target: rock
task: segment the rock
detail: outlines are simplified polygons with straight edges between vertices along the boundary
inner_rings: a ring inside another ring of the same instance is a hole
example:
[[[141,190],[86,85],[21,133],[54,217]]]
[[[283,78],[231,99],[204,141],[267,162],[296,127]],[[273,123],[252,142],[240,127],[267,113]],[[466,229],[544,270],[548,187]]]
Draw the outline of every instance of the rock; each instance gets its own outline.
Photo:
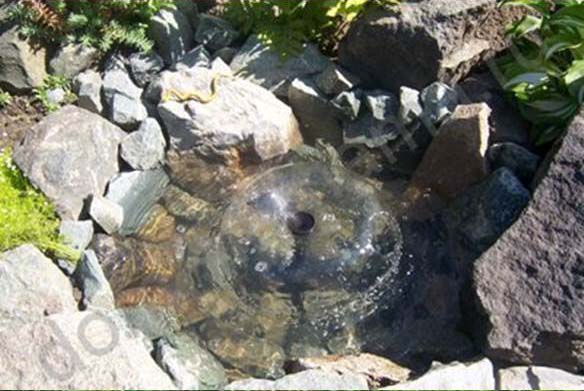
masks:
[[[377,10],[368,14],[353,24],[339,48],[339,62],[360,77],[368,84],[375,84],[396,92],[403,86],[420,89],[437,80],[450,84],[454,84],[463,78],[476,65],[483,62],[508,46],[510,42],[505,38],[505,28],[517,15],[525,12],[513,7],[498,7],[497,0],[473,0],[461,2],[455,2],[447,0],[422,0],[413,2],[402,2],[398,10]]]
[[[141,100],[142,90],[134,84],[126,70],[117,68],[106,72],[104,76],[103,88],[105,100],[108,107],[107,113],[110,120],[125,129],[131,130],[138,126],[138,124],[145,120],[148,116],[147,110]]]
[[[498,382],[498,389],[503,390],[574,390],[581,390],[584,386],[584,377],[557,369],[544,367],[510,367],[512,368],[501,369],[497,372]]]
[[[212,61],[210,65],[210,69],[214,72],[221,75],[231,75],[233,74],[231,69],[221,58],[217,58]]]
[[[487,359],[483,359],[474,363],[456,363],[445,365],[439,363],[435,363],[430,371],[418,379],[408,382],[384,388],[384,390],[432,390],[436,389],[447,390],[478,390],[495,389],[495,381],[493,364]]]
[[[342,142],[342,132],[341,121],[338,115],[331,105],[329,101],[318,89],[314,82],[310,79],[295,79],[290,86],[288,98],[290,104],[301,125],[302,130],[302,134],[308,144],[314,144],[317,139],[321,139],[328,143],[339,146]]]
[[[396,96],[383,90],[376,90],[372,91],[366,91],[364,94],[364,101],[367,108],[374,118],[379,121],[396,121],[398,120],[400,104]]]
[[[171,69],[175,71],[186,70],[193,69],[199,67],[206,68],[210,68],[211,62],[211,57],[209,53],[203,45],[199,45],[184,55],[177,63],[173,65]]]
[[[186,390],[222,389],[227,383],[224,369],[218,361],[207,351],[201,347],[192,337],[183,334],[162,338],[156,342],[155,351],[155,358],[158,364],[170,375],[178,389]]]
[[[454,112],[459,102],[458,95],[456,91],[444,83],[436,82],[427,87],[422,91],[421,96],[422,105],[424,109],[422,115],[428,122],[426,123],[438,124],[442,123],[446,118]]]
[[[107,233],[111,235],[116,233],[121,229],[124,222],[124,209],[119,205],[112,201],[100,196],[93,196],[89,213],[93,220]]]
[[[290,390],[294,389],[299,390],[303,389],[318,390],[367,390],[368,386],[366,378],[358,375],[348,374],[339,374],[335,372],[322,370],[310,370],[287,376],[275,381],[255,379],[240,380],[227,385],[226,390]]]
[[[199,18],[199,7],[201,4],[200,0],[195,2],[191,0],[178,0],[173,3],[188,19],[191,24],[193,31],[196,30]]]
[[[492,145],[489,149],[488,154],[489,160],[493,169],[505,167],[509,169],[521,180],[524,185],[528,186],[534,178],[541,160],[539,156],[519,145],[512,143],[500,143]]]
[[[365,353],[354,356],[332,356],[316,358],[302,358],[295,360],[290,364],[294,372],[308,370],[318,369],[350,375],[361,375],[367,378],[370,386],[373,390],[383,384],[391,384],[403,382],[409,379],[411,371],[388,360],[380,357]]]
[[[229,46],[238,38],[239,34],[230,23],[218,17],[206,14],[200,14],[195,35],[195,41],[200,44],[203,45],[213,52]]]
[[[316,77],[316,84],[321,91],[327,95],[332,96],[336,96],[344,92],[352,90],[359,82],[357,78],[338,66],[331,63],[325,70]]]
[[[129,56],[129,65],[133,81],[135,82],[137,86],[143,88],[153,81],[156,75],[162,71],[164,67],[164,61],[155,51],[147,54],[135,53]]]
[[[47,75],[45,63],[46,63],[46,52],[44,48],[34,48],[26,41],[19,37],[18,27],[14,27],[0,35],[0,69],[0,87],[7,92],[21,94],[30,92],[34,88],[40,87]]]
[[[123,223],[118,231],[122,235],[127,236],[136,233],[144,222],[153,206],[164,193],[166,187],[170,181],[163,169],[155,169],[157,170],[127,172],[121,173],[113,178],[110,182],[106,198],[110,201],[120,206],[123,211]]]
[[[405,125],[409,125],[413,123],[419,119],[422,115],[424,109],[421,104],[420,96],[420,92],[416,90],[406,87],[400,87],[400,101],[399,118]]]
[[[50,105],[57,106],[57,107],[62,105],[66,99],[67,95],[66,91],[62,88],[58,87],[58,88],[51,89],[47,91],[47,96],[46,94],[47,101]]]
[[[138,130],[126,136],[121,143],[121,156],[134,170],[148,170],[156,168],[161,165],[165,157],[166,141],[161,128],[157,120],[153,118],[147,118],[140,126]]]
[[[51,74],[62,76],[68,79],[72,79],[89,68],[99,60],[99,51],[93,47],[81,44],[71,43],[60,47],[57,52],[50,61],[48,68]]]
[[[445,199],[452,199],[470,186],[479,182],[487,176],[488,170],[486,155],[488,145],[489,131],[488,118],[491,110],[484,104],[460,105],[449,120],[443,124],[426,152],[411,181],[411,186],[423,192],[429,189]]]
[[[94,232],[93,222],[89,220],[81,221],[63,220],[60,225],[60,234],[63,238],[65,243],[78,251],[84,251],[92,241]]]
[[[230,64],[233,71],[240,76],[273,92],[280,98],[287,98],[289,87],[293,80],[317,74],[323,71],[331,64],[330,60],[319,52],[317,46],[307,43],[299,56],[291,56],[283,61],[278,52],[270,48],[259,40],[256,36],[251,35]]]
[[[78,106],[97,114],[101,114],[103,110],[102,99],[102,91],[103,81],[99,73],[92,70],[88,70],[78,75],[73,82],[73,90],[78,98]]]
[[[206,157],[224,160],[238,159],[244,156],[254,159],[267,160],[286,153],[292,148],[303,143],[297,122],[290,108],[278,100],[268,91],[245,80],[222,78],[218,87],[218,96],[208,104],[193,100],[183,103],[172,101],[164,102],[157,107],[169,134],[172,148],[182,151],[194,150]],[[200,68],[195,71],[181,71],[174,73],[164,73],[160,81],[161,91],[167,91],[171,88],[184,93],[195,91],[208,94],[214,75],[213,71]]]
[[[152,243],[163,243],[171,241],[175,235],[176,231],[176,221],[174,217],[170,215],[166,209],[159,205],[155,205],[150,212],[136,234],[136,238]]]
[[[179,332],[180,328],[179,324],[173,315],[168,309],[161,307],[145,306],[144,305],[137,307],[116,309],[115,313],[124,319],[130,328],[138,330],[144,334],[149,341],[153,341],[163,337],[169,335]],[[154,346],[149,347],[153,350]]]
[[[27,321],[39,319],[45,316],[63,312],[76,311],[77,305],[74,299],[72,287],[66,276],[46,257],[35,247],[31,245],[25,245],[0,254],[0,327],[12,320]],[[3,377],[6,373],[6,366],[3,365]],[[8,386],[3,378],[3,387]]]
[[[344,92],[340,94],[331,101],[333,107],[340,111],[338,112],[352,121],[358,118],[361,108],[361,102],[362,92],[358,90],[354,91]]]
[[[193,47],[194,40],[192,27],[186,16],[179,9],[163,9],[155,16],[150,21],[149,33],[156,45],[158,53],[161,55],[166,65],[171,65],[177,62],[186,53]]]
[[[82,291],[83,298],[82,302],[85,309],[96,309],[113,310],[115,306],[113,293],[108,281],[103,272],[96,255],[93,250],[87,250],[84,253],[75,273],[75,277]]]
[[[372,149],[382,147],[390,141],[397,139],[400,133],[400,124],[395,121],[379,121],[370,113],[366,113],[355,121],[346,123],[343,129],[343,138],[345,145],[364,145],[368,148]]]
[[[214,53],[214,58],[220,58],[227,64],[231,64],[231,63],[236,55],[237,55],[238,51],[237,49],[231,47],[227,47],[219,50]]]
[[[483,337],[483,347],[490,357],[518,364],[550,366],[576,372],[584,370],[584,347],[581,342],[584,338],[584,303],[581,299],[584,286],[584,259],[582,252],[584,245],[584,217],[582,207],[582,195],[584,191],[584,177],[581,157],[584,146],[584,112],[581,112],[572,123],[563,139],[558,143],[541,168],[540,179],[532,200],[518,221],[477,261],[474,272],[474,284],[480,313],[485,315],[481,327],[477,324],[476,333]]]
[[[102,195],[109,179],[118,172],[118,147],[123,135],[122,130],[97,115],[73,106],[67,106],[50,115],[30,130],[26,135],[24,141],[15,147],[13,156],[16,163],[33,184],[43,192],[55,205],[59,216],[63,219],[75,220],[79,217],[85,202],[91,195]]]
[[[73,312],[50,316],[22,326],[17,324],[0,330],[0,361],[2,365],[2,385],[8,389],[158,389],[176,389],[169,378],[156,364],[145,347],[143,341],[143,335],[132,331],[118,317],[97,312]]]
[[[215,212],[213,205],[204,200],[194,197],[177,187],[171,185],[164,194],[163,201],[168,211],[175,217],[193,222],[197,222],[199,223],[207,220],[208,216]]]

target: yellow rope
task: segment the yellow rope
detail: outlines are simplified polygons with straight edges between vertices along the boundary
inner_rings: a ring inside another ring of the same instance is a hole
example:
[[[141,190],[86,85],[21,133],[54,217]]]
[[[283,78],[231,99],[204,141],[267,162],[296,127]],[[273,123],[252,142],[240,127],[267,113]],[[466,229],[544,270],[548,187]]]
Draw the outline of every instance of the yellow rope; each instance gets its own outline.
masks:
[[[217,98],[218,94],[218,88],[220,79],[225,78],[231,78],[232,76],[224,74],[214,74],[211,84],[211,94],[205,94],[199,91],[181,92],[171,88],[165,91],[162,98],[162,101],[165,102],[172,100],[179,102],[185,102],[191,100],[195,100],[201,103],[206,104],[210,103]]]

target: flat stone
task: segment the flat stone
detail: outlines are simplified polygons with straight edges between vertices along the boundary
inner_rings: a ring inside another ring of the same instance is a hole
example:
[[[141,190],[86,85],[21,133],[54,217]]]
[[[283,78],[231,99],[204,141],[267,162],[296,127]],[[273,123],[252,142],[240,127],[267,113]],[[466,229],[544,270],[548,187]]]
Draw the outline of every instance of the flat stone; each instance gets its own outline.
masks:
[[[78,98],[77,105],[80,107],[97,114],[101,114],[103,112],[102,93],[103,80],[98,72],[92,70],[88,70],[78,75],[73,82],[73,90]]]
[[[20,94],[31,92],[32,89],[40,87],[47,75],[46,66],[46,50],[43,48],[33,48],[27,41],[20,38],[18,31],[18,27],[14,27],[9,30],[0,34],[0,74],[0,87],[8,92]]]
[[[584,286],[584,211],[582,207],[582,195],[584,191],[584,179],[581,153],[584,149],[584,113],[581,112],[574,120],[563,139],[559,140],[540,169],[536,189],[531,202],[519,219],[476,263],[474,273],[474,285],[480,314],[484,314],[481,327],[476,328],[477,335],[483,336],[482,342],[483,349],[490,357],[522,365],[542,365],[578,372],[584,369],[584,303],[581,299]]]
[[[342,142],[342,131],[341,120],[329,101],[318,89],[314,82],[310,79],[301,79],[299,78],[294,80],[290,86],[288,97],[289,102],[300,123],[303,136],[308,144],[314,144],[318,138],[334,145],[340,145]]]
[[[50,61],[48,68],[51,74],[62,76],[68,79],[72,79],[95,64],[99,59],[100,53],[96,48],[80,44],[72,43],[61,46],[57,52]]]
[[[45,316],[63,312],[76,311],[77,305],[74,299],[72,286],[68,279],[50,259],[45,256],[35,247],[31,245],[25,245],[0,254],[0,327],[14,320],[26,322],[43,318]],[[6,371],[6,366],[3,366],[3,377]],[[7,386],[5,381],[3,379],[3,386]]]
[[[194,41],[193,31],[190,23],[187,17],[178,9],[163,9],[156,14],[150,21],[149,33],[156,45],[157,50],[167,65],[171,65],[175,63],[193,47]]]
[[[159,105],[158,110],[168,132],[172,148],[181,151],[194,150],[206,157],[224,160],[236,160],[244,156],[261,160],[268,160],[286,153],[292,148],[301,144],[302,140],[298,124],[291,109],[268,91],[247,81],[239,79],[222,78],[219,83],[217,97],[209,103],[203,103],[196,100],[191,100],[183,103],[170,100]],[[159,83],[162,95],[171,88],[182,93],[190,93],[194,91],[204,94],[210,94],[210,87],[215,76],[213,71],[201,68],[192,71],[164,72]]]
[[[446,365],[435,362],[429,372],[416,380],[384,388],[382,390],[433,390],[437,389],[444,390],[480,390],[495,389],[495,381],[493,364],[487,358],[474,363],[455,363]]]
[[[400,124],[396,121],[381,121],[375,118],[372,114],[368,112],[360,116],[357,120],[345,123],[343,130],[343,140],[346,145],[364,145],[368,148],[372,149],[381,147],[385,145],[389,142],[398,138],[400,134]]]
[[[397,97],[393,94],[383,90],[374,90],[372,91],[365,91],[363,95],[363,100],[366,107],[375,119],[379,121],[397,121],[399,114],[400,103]]]
[[[106,102],[111,102],[111,101],[115,95],[123,95],[129,98],[138,99],[142,96],[142,90],[133,81],[128,72],[125,68],[114,67],[114,69],[108,70],[104,73],[103,86],[104,95]]]
[[[63,220],[60,225],[60,234],[63,238],[65,243],[78,251],[84,251],[92,241],[94,232],[93,222],[89,220],[81,221]]]
[[[334,64],[331,64],[321,73],[316,77],[316,84],[323,93],[330,96],[336,96],[344,92],[352,90],[360,82],[357,78],[340,67]]]
[[[229,46],[238,38],[239,34],[230,23],[218,17],[206,14],[201,14],[198,21],[195,36],[195,41],[198,43],[203,45],[213,52]]]
[[[331,61],[319,51],[316,45],[310,44],[305,45],[300,55],[288,57],[284,62],[279,53],[261,42],[257,37],[252,35],[245,43],[231,63],[231,67],[236,74],[275,93],[279,98],[286,98],[290,84],[297,78],[302,78],[320,73],[330,65]]]
[[[580,390],[584,388],[584,377],[557,369],[544,367],[512,367],[510,368],[500,369],[497,374],[499,387],[500,390]]]
[[[423,192],[429,189],[445,199],[451,199],[465,190],[470,186],[479,182],[487,176],[488,168],[486,157],[489,135],[489,129],[488,118],[490,114],[490,110],[486,104],[460,105],[449,120],[443,124],[426,152],[411,181],[411,186]]]
[[[119,205],[112,201],[100,196],[94,196],[91,203],[89,213],[93,220],[107,233],[111,235],[117,233],[122,227],[124,220],[124,209]]]
[[[136,170],[148,170],[156,168],[160,166],[165,157],[166,141],[161,127],[156,119],[152,118],[148,118],[143,121],[138,130],[126,136],[121,143],[121,156],[130,166]]]
[[[121,173],[115,177],[110,181],[106,198],[121,207],[123,211],[123,223],[118,231],[122,235],[130,235],[136,233],[137,231],[144,222],[153,206],[164,193],[166,187],[170,181],[163,169],[145,171],[137,171]]]
[[[446,118],[452,114],[458,105],[459,101],[458,93],[447,85],[439,82],[435,82],[423,90],[420,95],[422,103],[424,109],[422,115],[429,123],[438,124],[442,123]]]
[[[365,377],[357,375],[345,374],[339,374],[333,371],[319,370],[309,370],[302,372],[287,376],[275,381],[256,379],[250,379],[237,381],[230,384],[224,389],[229,390],[299,390],[303,389],[318,390],[365,390],[369,388]]]
[[[129,97],[123,94],[114,94],[110,102],[109,115],[108,117],[111,121],[124,129],[129,130],[135,129],[138,125],[148,117],[148,112],[141,100]]]
[[[95,309],[112,310],[115,308],[114,295],[107,279],[100,265],[94,250],[87,250],[84,253],[75,273],[75,277],[82,291],[83,298],[82,301],[85,309]]]
[[[177,63],[173,65],[171,69],[175,71],[180,70],[184,70],[193,69],[199,67],[206,68],[210,68],[211,60],[211,56],[207,50],[203,45],[199,45],[184,55]]]
[[[162,71],[164,67],[164,61],[155,51],[147,54],[135,53],[129,56],[129,66],[133,80],[137,86],[143,88],[153,81],[156,75]]]
[[[331,102],[334,108],[338,110],[340,114],[351,120],[357,119],[361,110],[361,104],[362,92],[358,90],[354,90],[356,91],[343,92],[334,98]]]
[[[63,219],[75,220],[80,216],[84,203],[91,195],[102,195],[109,179],[118,172],[118,147],[124,132],[98,115],[74,106],[67,106],[48,116],[27,133],[23,142],[16,146],[13,154],[14,160],[30,181],[46,195],[55,205],[59,216]]]
[[[534,178],[541,161],[540,157],[522,146],[512,143],[501,143],[492,145],[489,149],[488,154],[489,160],[493,169],[505,167],[509,169],[527,186],[528,186]]]
[[[416,121],[421,117],[423,112],[423,108],[421,104],[420,95],[420,91],[406,87],[400,87],[400,102],[399,117],[402,122],[406,125],[410,125]]]

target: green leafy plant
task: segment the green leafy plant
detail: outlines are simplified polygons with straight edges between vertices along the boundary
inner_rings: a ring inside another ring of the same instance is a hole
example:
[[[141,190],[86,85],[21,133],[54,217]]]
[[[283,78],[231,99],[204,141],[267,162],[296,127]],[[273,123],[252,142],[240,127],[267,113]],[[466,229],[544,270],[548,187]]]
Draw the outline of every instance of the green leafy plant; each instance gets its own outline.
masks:
[[[64,244],[58,234],[59,224],[54,208],[42,194],[35,190],[13,163],[9,151],[0,152],[0,251],[5,251],[26,244],[33,244],[46,253],[74,262],[80,258],[80,254]]]
[[[280,52],[283,57],[297,53],[301,50],[304,43],[311,41],[319,43],[322,49],[329,52],[335,48],[347,26],[368,7],[396,5],[397,0],[232,0],[225,5],[225,15],[230,21],[243,30],[246,34],[255,33],[266,43],[270,45]]]
[[[12,98],[11,94],[0,89],[0,108],[4,107],[8,105],[12,102]]]
[[[584,101],[584,0],[559,0],[554,2],[545,0],[504,0],[501,5],[525,6],[535,11],[509,28],[509,35],[514,38],[515,45],[510,54],[502,59],[498,64],[506,80],[504,88],[515,97],[525,118],[533,124],[533,139],[536,145],[544,145],[554,141],[561,135]]]
[[[55,75],[48,75],[44,80],[42,86],[33,91],[35,97],[47,112],[53,112],[57,110],[63,105],[73,103],[77,98],[71,89],[70,81],[64,77]],[[63,90],[64,98],[61,102],[53,102],[49,96],[50,91],[57,89]]]
[[[150,51],[154,45],[147,35],[149,21],[160,9],[173,6],[173,0],[21,0],[12,12],[12,18],[18,22],[22,33],[27,37],[47,42],[75,42],[98,48],[101,52],[106,52],[117,46],[127,47],[144,52]]]

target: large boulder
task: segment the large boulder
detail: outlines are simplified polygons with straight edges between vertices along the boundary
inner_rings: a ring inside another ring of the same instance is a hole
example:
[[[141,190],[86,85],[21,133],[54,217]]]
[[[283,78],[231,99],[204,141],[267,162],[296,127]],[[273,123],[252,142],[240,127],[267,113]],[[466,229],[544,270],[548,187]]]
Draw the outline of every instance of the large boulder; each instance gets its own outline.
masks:
[[[253,159],[268,160],[284,153],[303,142],[297,121],[291,109],[266,89],[244,80],[226,77],[215,80],[216,75],[212,70],[198,68],[194,70],[184,70],[176,72],[166,72],[160,77],[158,90],[160,98],[173,91],[185,94],[196,92],[203,95],[211,95],[211,85],[217,83],[217,96],[207,103],[196,100],[180,102],[171,99],[164,101],[157,107],[170,138],[171,146],[178,151],[196,150],[204,156],[228,160],[246,157]]]
[[[69,79],[71,79],[89,68],[99,60],[100,54],[96,48],[80,44],[71,43],[60,47],[56,54],[49,62],[49,70],[51,74],[59,75]]]
[[[396,92],[404,85],[414,88],[420,89],[437,80],[452,83],[457,82],[469,72],[471,68],[506,47],[508,43],[505,37],[505,27],[518,11],[513,8],[499,8],[496,0],[473,0],[463,1],[441,0],[421,0],[413,2],[404,2],[395,10],[378,10],[367,15],[353,25],[340,47],[340,62],[367,82],[371,83],[375,82]]]
[[[2,387],[6,389],[83,389],[87,390],[102,389],[175,389],[169,377],[156,365],[144,343],[143,334],[130,330],[120,318],[97,312],[73,312],[64,314],[53,315],[25,325],[15,324],[0,330],[0,364],[2,368]]]
[[[503,390],[580,390],[584,389],[584,377],[557,369],[545,367],[512,367],[510,368],[500,369],[497,374],[497,380],[499,385],[498,389]]]
[[[178,61],[180,58],[194,46],[194,36],[192,28],[188,18],[178,9],[163,9],[150,20],[149,33],[166,65],[171,65]]]
[[[74,106],[67,106],[50,115],[30,130],[23,141],[15,147],[13,156],[16,163],[33,184],[49,197],[55,204],[59,216],[63,219],[77,219],[83,210],[84,203],[90,196],[103,194],[109,179],[118,172],[118,147],[124,135],[122,130],[96,114]]]
[[[236,381],[227,386],[225,390],[292,390],[296,389],[325,390],[365,390],[369,388],[365,377],[359,375],[349,374],[339,374],[333,371],[327,370],[309,370],[295,374],[286,376],[278,380],[274,381],[258,379],[251,379]]]
[[[544,365],[579,371],[584,370],[584,302],[581,298],[584,291],[584,212],[582,206],[582,195],[584,191],[584,169],[582,159],[584,148],[584,111],[572,123],[564,137],[543,166],[538,187],[530,204],[519,220],[477,261],[474,272],[474,281],[478,306],[485,319],[482,326],[476,330],[484,339],[483,349],[491,357],[514,363]]]
[[[20,37],[18,33],[18,28],[14,27],[0,35],[0,87],[11,93],[25,93],[29,92],[34,88],[40,87],[44,79],[47,75],[46,68],[46,52],[44,48],[33,48],[30,43]]]

